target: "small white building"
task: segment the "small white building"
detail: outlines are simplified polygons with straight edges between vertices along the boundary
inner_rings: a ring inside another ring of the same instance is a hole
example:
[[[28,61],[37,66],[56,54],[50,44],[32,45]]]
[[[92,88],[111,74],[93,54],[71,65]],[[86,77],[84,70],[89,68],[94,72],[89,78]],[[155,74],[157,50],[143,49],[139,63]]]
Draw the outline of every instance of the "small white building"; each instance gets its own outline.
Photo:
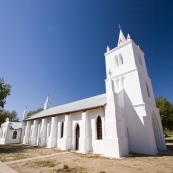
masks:
[[[22,131],[21,141],[25,144],[44,146],[51,148],[58,148],[64,150],[78,150],[78,152],[85,153],[91,152],[104,155],[110,157],[117,158],[127,156],[129,152],[156,155],[159,149],[166,150],[166,148],[160,116],[158,108],[156,108],[155,100],[152,87],[151,80],[148,76],[144,55],[142,51],[128,35],[126,40],[120,28],[120,31],[118,45],[111,50],[108,46],[105,54],[106,72],[107,78],[105,79],[106,93],[104,94],[52,108],[49,108],[49,102],[48,97],[45,103],[43,111],[38,113],[27,119],[27,111],[25,111],[23,117],[24,120],[22,125],[23,133]]]
[[[0,132],[0,144],[5,144],[16,143],[20,143],[21,141],[22,127],[21,129],[22,125],[22,122],[10,122],[8,117],[6,120],[6,123],[5,121],[2,125],[1,123]]]

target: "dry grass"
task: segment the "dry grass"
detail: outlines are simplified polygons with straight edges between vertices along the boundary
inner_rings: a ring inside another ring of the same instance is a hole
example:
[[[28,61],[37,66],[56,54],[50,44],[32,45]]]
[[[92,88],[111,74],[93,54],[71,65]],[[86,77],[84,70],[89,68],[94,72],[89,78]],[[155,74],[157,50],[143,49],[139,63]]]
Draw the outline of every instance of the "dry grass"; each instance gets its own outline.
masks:
[[[124,172],[128,173],[137,172],[143,173],[158,172],[173,173],[173,156],[154,156],[138,155],[132,154],[128,157],[124,159],[108,159],[100,157],[91,157],[91,154],[83,155],[74,153],[70,153],[70,154],[59,155],[52,157],[39,160],[32,162],[34,161],[32,161],[21,163],[23,162],[15,164],[8,165],[20,173],[28,173],[32,172],[37,173],[63,173],[67,172],[74,173],[98,173],[102,172],[109,173],[116,173],[116,172],[120,173]],[[64,169],[64,164],[68,164],[68,169]],[[21,167],[25,167],[25,170],[21,170]]]
[[[157,156],[152,156],[137,154],[130,154],[128,158],[122,159],[110,159],[104,158],[96,154],[86,154],[72,153],[61,155],[54,156],[37,160],[19,162],[19,163],[12,164],[8,165],[17,171],[17,172],[22,173],[63,173],[67,172],[72,173],[120,173],[124,172],[129,173],[135,172],[146,173],[155,172],[159,173],[163,172],[168,173],[173,173],[173,151],[171,152],[167,151],[167,152],[161,154]],[[5,159],[7,161],[16,160],[24,158],[28,158],[37,156],[41,155],[52,154],[59,151],[55,149],[51,149],[35,147],[22,145],[21,144],[11,145],[4,146],[4,151],[2,146],[0,146],[0,158],[1,160]],[[166,138],[168,148],[173,148],[173,137],[169,137],[171,138]],[[64,169],[64,164],[68,165],[68,169]],[[26,169],[20,169],[24,167]]]
[[[53,168],[52,173],[66,173],[64,172],[73,173],[87,173],[85,169],[81,167],[76,167],[78,168],[74,168],[64,169],[65,168],[58,169],[54,169]]]
[[[20,144],[11,144],[7,145],[0,145],[0,161],[2,162],[6,162],[15,160],[19,160],[27,158],[35,157],[45,155],[47,155],[60,152],[60,150],[54,149],[49,149],[42,147],[33,146]]]
[[[97,154],[91,154],[93,153],[89,154],[83,154],[74,152],[75,155],[82,157],[89,158],[93,158],[98,159],[96,158],[101,158],[101,156]]]
[[[37,161],[33,162],[33,166],[40,167],[47,167],[52,168],[50,167],[55,167],[55,165],[53,161],[49,161],[43,160],[45,161]]]

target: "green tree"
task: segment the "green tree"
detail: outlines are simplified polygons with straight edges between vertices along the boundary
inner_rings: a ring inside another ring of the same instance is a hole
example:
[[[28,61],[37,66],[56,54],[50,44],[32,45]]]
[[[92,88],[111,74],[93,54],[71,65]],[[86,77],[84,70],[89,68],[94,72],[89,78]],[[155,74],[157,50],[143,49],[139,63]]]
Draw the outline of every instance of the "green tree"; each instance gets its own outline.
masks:
[[[9,84],[5,84],[4,79],[2,78],[0,78],[0,109],[3,109],[6,102],[5,100],[8,95],[10,95],[11,87]]]
[[[173,130],[173,103],[170,103],[165,97],[161,96],[160,96],[154,100],[156,100],[156,105],[159,109],[160,114],[163,127],[163,129]]]
[[[29,111],[27,115],[27,117],[29,117],[43,110],[43,108],[39,108],[33,111]]]
[[[6,118],[9,118],[9,120],[15,122],[19,122],[19,118],[17,116],[16,110],[15,112],[14,110],[10,112],[11,111],[4,110],[0,110],[0,125],[6,121]]]

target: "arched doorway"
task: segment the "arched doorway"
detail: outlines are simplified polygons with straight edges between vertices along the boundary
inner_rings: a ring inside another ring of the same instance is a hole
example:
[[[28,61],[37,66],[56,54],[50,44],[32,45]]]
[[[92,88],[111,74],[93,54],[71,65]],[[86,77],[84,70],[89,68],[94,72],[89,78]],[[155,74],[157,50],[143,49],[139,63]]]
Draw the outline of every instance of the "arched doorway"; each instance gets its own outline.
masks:
[[[76,132],[75,130],[76,136],[76,143],[75,150],[79,150],[79,142],[80,132],[80,128],[78,124],[76,126]]]
[[[162,149],[163,148],[161,134],[158,122],[156,115],[153,113],[152,116],[152,122],[154,133],[156,143],[157,149]]]

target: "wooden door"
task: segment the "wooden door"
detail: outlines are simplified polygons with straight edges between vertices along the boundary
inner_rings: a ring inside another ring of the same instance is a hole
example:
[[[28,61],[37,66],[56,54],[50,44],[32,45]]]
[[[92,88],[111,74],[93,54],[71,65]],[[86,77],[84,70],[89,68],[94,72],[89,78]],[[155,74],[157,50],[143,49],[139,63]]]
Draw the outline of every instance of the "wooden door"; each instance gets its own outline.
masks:
[[[78,124],[77,123],[76,130],[76,143],[75,150],[79,150],[79,142],[80,132],[80,128]]]

